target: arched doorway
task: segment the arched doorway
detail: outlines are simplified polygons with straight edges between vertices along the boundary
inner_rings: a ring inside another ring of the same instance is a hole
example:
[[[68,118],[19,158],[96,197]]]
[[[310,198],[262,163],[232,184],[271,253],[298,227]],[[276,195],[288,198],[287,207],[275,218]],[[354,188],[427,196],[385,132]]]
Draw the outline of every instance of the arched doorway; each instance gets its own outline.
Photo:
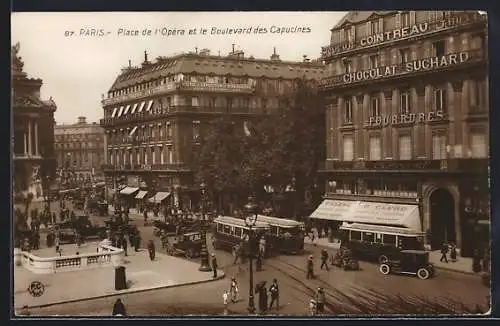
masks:
[[[439,249],[444,241],[456,243],[456,237],[454,217],[455,216],[454,207],[454,200],[452,195],[447,189],[439,188],[432,192],[429,202],[430,202],[430,211],[431,233],[431,245],[432,249]]]

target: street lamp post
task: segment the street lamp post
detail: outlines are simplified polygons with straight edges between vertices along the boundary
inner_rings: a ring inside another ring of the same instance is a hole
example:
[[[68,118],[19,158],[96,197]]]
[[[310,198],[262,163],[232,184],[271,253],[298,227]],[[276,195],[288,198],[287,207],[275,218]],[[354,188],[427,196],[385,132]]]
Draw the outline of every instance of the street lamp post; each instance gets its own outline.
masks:
[[[202,232],[202,246],[200,254],[201,262],[201,264],[199,268],[199,271],[209,272],[212,270],[209,264],[209,257],[206,242],[207,242],[206,231],[206,227]],[[201,195],[201,200],[202,204],[201,206],[202,212],[202,216],[204,216],[205,212],[205,198],[206,186],[204,182],[203,181],[200,185]]]
[[[248,201],[249,201],[244,207],[247,214],[245,221],[245,225],[249,228],[248,241],[249,271],[250,269],[249,280],[249,293],[248,310],[250,314],[254,314],[256,310],[255,307],[253,285],[254,287],[253,274],[253,239],[254,237],[253,232],[253,228],[256,224],[258,215],[257,214],[257,206],[254,202],[254,198],[249,196]]]

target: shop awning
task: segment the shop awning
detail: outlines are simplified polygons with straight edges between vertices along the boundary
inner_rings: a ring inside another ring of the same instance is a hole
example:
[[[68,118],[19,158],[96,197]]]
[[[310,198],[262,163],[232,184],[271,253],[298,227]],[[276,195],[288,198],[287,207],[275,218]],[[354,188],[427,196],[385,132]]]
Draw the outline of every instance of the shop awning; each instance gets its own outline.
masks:
[[[388,225],[404,227],[418,231],[422,230],[418,205],[398,204],[376,202],[356,201],[350,201],[330,200],[326,199],[311,215],[310,218],[320,219],[342,221],[354,223],[362,223],[384,225]]]
[[[111,117],[112,118],[114,118],[117,112],[118,108],[119,107],[115,107],[113,110]]]
[[[344,223],[340,227],[341,230],[350,230],[364,232],[369,232],[389,234],[393,235],[410,236],[423,236],[425,232],[418,232],[412,229],[398,227],[394,227],[377,225],[366,224],[356,223]]]
[[[140,189],[138,188],[132,187],[128,187],[128,186],[126,187],[121,190],[120,189],[120,194],[126,195],[130,195],[134,193]]]
[[[317,219],[336,221],[344,221],[345,218],[356,203],[355,201],[351,201],[333,200],[326,199],[321,203],[315,211],[311,214],[310,218]]]
[[[152,203],[160,203],[171,195],[170,194],[169,192],[157,192],[153,197],[149,198],[149,200],[148,201]]]
[[[135,126],[131,131],[129,134],[129,136],[132,136],[135,132],[137,130],[138,126]]]
[[[150,100],[148,103],[148,105],[146,111],[149,111],[151,109],[153,102],[153,100]]]
[[[128,105],[127,105],[123,113],[123,115],[127,114],[131,106],[130,104]]]
[[[139,103],[135,103],[132,108],[131,110],[131,114],[134,114],[137,108],[138,104]]]
[[[122,114],[124,107],[125,106],[121,106],[118,112],[117,117],[120,117]]]
[[[98,182],[94,184],[94,186],[99,187],[105,186],[105,182],[103,180],[102,182]]]
[[[142,112],[142,111],[144,107],[146,102],[141,102],[140,106],[138,110],[138,112]]]
[[[139,191],[135,197],[137,199],[142,199],[146,196],[147,192],[148,191]]]

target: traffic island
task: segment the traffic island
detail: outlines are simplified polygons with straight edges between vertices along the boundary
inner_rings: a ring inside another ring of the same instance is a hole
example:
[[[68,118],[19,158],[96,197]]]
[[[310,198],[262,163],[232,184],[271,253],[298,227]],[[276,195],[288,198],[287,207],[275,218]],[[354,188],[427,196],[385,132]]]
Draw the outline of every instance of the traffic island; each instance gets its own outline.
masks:
[[[14,304],[17,312],[21,309],[38,308],[54,305],[95,299],[145,291],[196,284],[218,280],[225,276],[223,270],[218,270],[218,277],[213,279],[213,273],[198,270],[200,264],[185,259],[157,253],[155,259],[151,262],[147,250],[140,250],[139,252],[131,251],[125,258],[123,262],[125,269],[127,285],[125,289],[115,290],[115,266],[111,265],[99,268],[60,273],[44,274],[36,274],[21,267],[14,267]],[[43,295],[33,296],[28,289],[33,282],[38,282],[44,285]]]

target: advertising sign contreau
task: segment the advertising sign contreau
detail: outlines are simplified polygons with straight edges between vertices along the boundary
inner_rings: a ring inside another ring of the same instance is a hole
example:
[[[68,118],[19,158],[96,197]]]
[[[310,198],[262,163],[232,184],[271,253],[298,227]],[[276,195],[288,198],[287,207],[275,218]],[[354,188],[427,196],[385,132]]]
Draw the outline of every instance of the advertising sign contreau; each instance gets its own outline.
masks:
[[[341,43],[323,47],[322,50],[322,57],[325,58],[358,48],[363,48],[380,45],[402,39],[433,33],[450,29],[459,26],[474,22],[484,18],[479,15],[472,15],[469,13],[455,13],[448,18],[440,20],[431,20],[421,23],[385,32],[367,36],[355,41]]]
[[[343,82],[347,84],[360,81],[365,81],[375,79],[385,78],[419,71],[423,71],[446,67],[452,65],[456,65],[464,63],[468,61],[470,57],[468,52],[461,52],[459,53],[451,54],[438,57],[430,57],[408,62],[401,65],[394,65],[382,67],[379,67],[367,70],[343,74]]]

